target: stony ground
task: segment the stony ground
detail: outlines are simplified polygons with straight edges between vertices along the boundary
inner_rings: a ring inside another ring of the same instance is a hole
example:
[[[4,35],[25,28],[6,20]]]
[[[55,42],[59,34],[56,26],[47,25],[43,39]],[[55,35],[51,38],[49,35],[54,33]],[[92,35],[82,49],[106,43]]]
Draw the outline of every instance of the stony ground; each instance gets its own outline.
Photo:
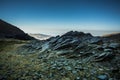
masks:
[[[115,55],[109,53],[112,52],[114,52],[109,50],[111,49],[104,49],[107,51],[103,51],[106,53],[102,53],[101,48],[98,44],[87,44],[84,49],[88,50],[89,52],[82,52],[84,51],[82,48],[78,55],[73,49],[65,50],[55,50],[49,49],[47,43],[43,44],[45,42],[43,41],[31,41],[11,40],[0,40],[0,80],[120,80],[120,70],[119,64],[120,60],[119,58],[120,56],[119,49],[115,49],[114,51]],[[108,57],[111,59],[110,61],[108,58]],[[113,57],[115,58],[111,58],[111,56]],[[89,49],[90,47],[90,51]],[[67,56],[66,54],[67,52]]]

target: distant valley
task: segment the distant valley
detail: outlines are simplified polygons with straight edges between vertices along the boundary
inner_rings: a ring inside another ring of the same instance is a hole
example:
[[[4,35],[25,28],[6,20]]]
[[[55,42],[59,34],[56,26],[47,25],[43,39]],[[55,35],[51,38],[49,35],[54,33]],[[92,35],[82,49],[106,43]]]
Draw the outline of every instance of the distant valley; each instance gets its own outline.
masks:
[[[35,33],[37,34],[32,33],[28,34],[32,37],[34,37],[36,39],[41,40],[45,40],[53,36],[43,34]]]

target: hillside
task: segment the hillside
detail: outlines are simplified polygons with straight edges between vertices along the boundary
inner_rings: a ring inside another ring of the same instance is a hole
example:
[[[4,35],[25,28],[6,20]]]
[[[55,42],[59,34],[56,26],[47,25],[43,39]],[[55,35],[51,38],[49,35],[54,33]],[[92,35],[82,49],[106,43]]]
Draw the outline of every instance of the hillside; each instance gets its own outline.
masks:
[[[25,33],[23,32],[25,31],[23,31],[17,27],[4,21],[0,19],[0,38],[11,38],[18,39],[27,40],[34,39]]]
[[[112,34],[107,34],[103,36],[101,37],[103,37],[115,40],[120,40],[120,33],[110,33]]]
[[[43,41],[37,40],[28,41],[16,40],[0,40],[0,80],[120,80],[120,41],[103,37],[95,37],[88,33],[74,31],[70,31],[61,36],[52,37],[48,39]]]

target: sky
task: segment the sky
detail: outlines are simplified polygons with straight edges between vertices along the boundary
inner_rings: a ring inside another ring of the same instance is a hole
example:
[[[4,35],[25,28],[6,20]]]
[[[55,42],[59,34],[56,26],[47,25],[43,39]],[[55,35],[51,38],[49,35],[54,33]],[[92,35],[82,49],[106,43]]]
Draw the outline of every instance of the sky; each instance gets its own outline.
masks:
[[[93,33],[91,34],[96,35],[101,35],[113,32],[120,32],[120,0],[0,0],[0,19],[4,20],[18,27],[27,33],[39,33],[51,35],[60,35],[68,31],[72,30],[76,31],[74,30],[80,31]]]

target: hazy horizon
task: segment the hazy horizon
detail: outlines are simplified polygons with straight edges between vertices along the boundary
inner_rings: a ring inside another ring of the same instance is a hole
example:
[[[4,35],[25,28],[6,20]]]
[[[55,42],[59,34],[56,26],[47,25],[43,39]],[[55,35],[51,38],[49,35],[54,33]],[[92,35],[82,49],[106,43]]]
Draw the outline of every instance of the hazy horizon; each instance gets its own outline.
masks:
[[[105,34],[114,33],[120,32],[120,1],[118,0],[1,0],[0,5],[0,9],[1,13],[0,14],[0,18],[18,27],[27,33],[38,33],[50,35],[54,36],[59,35],[61,35],[67,32],[72,30],[75,31],[80,31],[88,33],[91,33],[96,36],[100,36]]]

